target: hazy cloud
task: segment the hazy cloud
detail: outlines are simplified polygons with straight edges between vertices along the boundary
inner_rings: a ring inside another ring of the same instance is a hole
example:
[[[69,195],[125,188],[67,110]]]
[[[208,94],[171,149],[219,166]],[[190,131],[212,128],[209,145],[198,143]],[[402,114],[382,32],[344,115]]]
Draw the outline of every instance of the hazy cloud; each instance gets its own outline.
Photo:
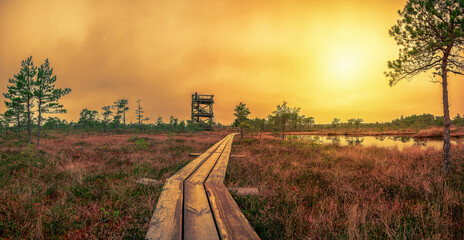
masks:
[[[31,55],[38,66],[48,57],[58,77],[57,86],[73,88],[73,92],[62,100],[68,111],[66,118],[77,120],[80,110],[86,108],[99,110],[119,98],[128,98],[133,111],[136,99],[141,99],[147,116],[154,119],[159,115],[166,117],[173,115],[186,119],[190,116],[190,94],[196,92],[216,95],[215,113],[218,120],[225,123],[233,121],[232,110],[241,100],[248,104],[254,116],[265,116],[285,99],[293,106],[301,106],[304,114],[314,116],[318,122],[328,122],[334,117],[362,117],[369,121],[387,121],[399,115],[427,112],[441,114],[439,86],[427,82],[425,78],[399,84],[394,88],[389,88],[383,73],[387,60],[396,56],[397,50],[393,40],[388,37],[387,30],[395,22],[397,10],[403,6],[404,1],[227,1],[32,1],[0,1],[0,90],[5,91],[8,78],[19,70],[20,61]],[[451,84],[452,113],[464,112],[462,77]],[[358,65],[351,77],[343,75],[333,66],[339,55],[342,63],[353,59]]]

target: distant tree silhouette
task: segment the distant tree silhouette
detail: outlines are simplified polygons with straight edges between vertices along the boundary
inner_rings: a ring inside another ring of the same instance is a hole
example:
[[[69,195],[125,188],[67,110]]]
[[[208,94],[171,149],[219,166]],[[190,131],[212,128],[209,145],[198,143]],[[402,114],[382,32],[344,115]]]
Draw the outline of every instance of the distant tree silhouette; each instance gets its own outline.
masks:
[[[347,121],[349,125],[353,126],[357,129],[359,129],[360,124],[364,121],[363,119],[359,118],[350,118],[352,119],[348,119]]]
[[[109,105],[102,107],[103,112],[102,113],[102,121],[104,129],[105,134],[106,133],[108,124],[109,124],[110,120],[110,118],[113,112],[111,110],[111,106]]]
[[[304,124],[306,125],[308,130],[315,124],[315,119],[312,117],[305,117],[303,120]]]
[[[464,117],[460,117],[462,116],[459,114],[457,114],[453,119],[453,123],[457,126],[462,126],[464,123]]]
[[[128,105],[127,107],[128,103],[128,100],[126,99],[121,99],[119,104],[120,104],[122,110],[123,116],[123,125],[126,125],[126,120],[125,115],[126,111],[130,110],[129,109]]]
[[[78,123],[78,124],[84,127],[87,131],[95,126],[97,122],[98,118],[98,111],[94,110],[90,110],[86,108],[84,108],[80,113],[80,117]]]
[[[334,118],[332,122],[333,123],[331,123],[334,128],[337,128],[340,124],[341,123],[340,118]]]
[[[128,103],[128,100],[126,99],[118,99],[118,100],[114,102],[113,108],[116,109],[114,120],[115,123],[120,124],[121,117],[123,120],[123,125],[126,125],[125,120],[125,114],[129,109],[129,107],[127,107]]]
[[[59,129],[66,128],[69,123],[67,121],[63,119],[63,120],[57,117],[49,117],[46,121],[44,125],[43,126],[44,129]]]
[[[237,122],[239,129],[240,127],[240,133],[242,139],[244,134],[244,129],[249,128],[249,124],[247,124],[248,116],[251,113],[248,107],[242,102],[241,102],[235,107],[234,111],[236,111],[232,114],[236,117],[236,122]]]
[[[265,129],[266,125],[266,119],[262,118],[262,119],[257,117],[256,119],[250,120],[251,124],[255,131],[259,132],[260,140],[260,142],[262,138],[262,134]]]
[[[136,117],[138,122],[138,126],[140,131],[142,130],[142,127],[143,121],[147,121],[150,119],[148,118],[144,118],[143,112],[144,114],[143,108],[140,103],[141,102],[140,98],[138,101],[137,99],[137,108],[135,112],[136,113]]]
[[[178,118],[175,118],[175,117],[171,115],[169,120],[169,124],[171,127],[172,128],[176,127],[178,124]]]
[[[462,56],[464,49],[464,2],[460,0],[409,0],[406,4],[403,10],[399,11],[400,18],[394,26],[390,29],[389,33],[396,41],[400,48],[398,59],[388,62],[389,71],[384,73],[389,79],[390,86],[395,85],[399,81],[416,76],[417,74],[431,70],[434,77],[438,76],[442,79],[436,81],[442,84],[444,127],[443,160],[445,173],[450,172],[450,123],[448,96],[448,72],[462,75],[464,71],[464,64],[462,60]]]
[[[282,105],[277,105],[276,111],[275,109],[269,117],[268,115],[269,122],[273,123],[273,125],[281,129],[282,135],[282,139],[285,139],[285,135],[286,127],[287,124],[290,120],[298,118],[300,108],[291,108],[287,106],[287,102],[284,101]]]
[[[159,129],[163,128],[165,124],[163,121],[162,117],[160,116],[158,116],[156,123],[156,127]]]

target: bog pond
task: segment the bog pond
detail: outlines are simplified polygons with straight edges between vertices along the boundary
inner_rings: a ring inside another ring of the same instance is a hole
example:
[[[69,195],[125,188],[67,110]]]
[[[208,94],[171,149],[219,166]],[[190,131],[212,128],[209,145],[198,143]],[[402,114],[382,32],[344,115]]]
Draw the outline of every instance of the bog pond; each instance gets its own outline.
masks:
[[[356,136],[334,135],[330,136],[314,135],[289,135],[285,138],[290,141],[305,141],[324,144],[334,144],[342,146],[352,146],[356,145],[371,146],[376,146],[390,148],[397,147],[398,149],[402,149],[405,147],[411,147],[415,146],[417,147],[424,148],[431,147],[437,149],[442,149],[443,145],[443,141],[442,138],[425,139],[425,138],[402,137],[396,136]],[[464,138],[451,138],[451,144],[461,144],[464,142]]]

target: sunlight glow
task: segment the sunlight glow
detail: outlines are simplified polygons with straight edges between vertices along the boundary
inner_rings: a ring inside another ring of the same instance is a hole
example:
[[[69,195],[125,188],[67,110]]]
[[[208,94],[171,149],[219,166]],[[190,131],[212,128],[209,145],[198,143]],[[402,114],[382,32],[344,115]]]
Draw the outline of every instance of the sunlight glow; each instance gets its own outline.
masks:
[[[325,62],[327,71],[326,76],[331,82],[344,85],[351,85],[359,77],[359,73],[360,69],[363,64],[363,57],[356,49],[352,47],[339,46],[333,48],[326,58],[327,58]]]
[[[334,117],[343,119],[363,118],[365,122],[390,121],[401,115],[419,114],[424,112],[439,115],[442,111],[440,86],[429,82],[429,75],[418,76],[412,81],[403,81],[396,87],[389,87],[388,80],[383,73],[387,68],[387,61],[398,58],[398,47],[388,31],[398,18],[397,10],[404,8],[405,0],[375,1],[362,0],[294,1],[225,1],[110,1],[70,1],[48,0],[46,4],[35,0],[12,1],[0,1],[0,26],[2,37],[0,44],[0,89],[5,92],[8,80],[18,72],[21,60],[33,55],[34,63],[39,64],[49,57],[58,79],[57,87],[73,89],[72,93],[64,98],[62,103],[68,111],[59,117],[72,121],[78,121],[82,108],[98,110],[120,98],[128,99],[133,110],[138,99],[143,99],[146,116],[152,119],[162,116],[165,120],[172,116],[182,119],[190,119],[190,94],[196,92],[218,96],[214,111],[218,121],[225,124],[232,123],[235,118],[231,113],[239,102],[245,102],[252,112],[250,117],[265,117],[285,100],[290,106],[301,107],[301,113],[315,118],[317,123],[331,123]],[[463,77],[450,75],[450,98],[452,115],[464,112]],[[135,115],[131,109],[126,121],[135,121]],[[5,105],[0,103],[0,112],[6,111]]]
[[[353,71],[353,68],[355,64],[354,59],[346,58],[346,56],[335,58],[333,62],[335,74],[340,76],[344,76],[344,77],[352,75]]]

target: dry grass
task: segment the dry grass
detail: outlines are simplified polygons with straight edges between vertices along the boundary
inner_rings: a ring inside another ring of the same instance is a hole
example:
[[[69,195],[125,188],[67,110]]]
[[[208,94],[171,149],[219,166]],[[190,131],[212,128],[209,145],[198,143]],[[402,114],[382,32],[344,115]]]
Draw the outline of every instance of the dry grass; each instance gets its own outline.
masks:
[[[137,179],[146,177],[160,180],[164,180],[180,169],[191,160],[187,153],[204,151],[226,134],[213,134],[204,135],[181,134],[142,135],[138,137],[129,135],[97,135],[93,136],[76,135],[65,138],[44,139],[39,149],[25,147],[22,142],[0,142],[0,238],[22,239],[26,238],[35,239],[143,239],[162,186],[146,186],[135,183]]]
[[[316,129],[312,131],[304,132],[290,132],[285,134],[290,135],[336,135],[359,136],[413,136],[417,131],[409,129],[397,130],[385,130],[381,131],[374,129],[365,128],[355,129],[349,128],[345,129],[341,128],[339,129]]]
[[[443,137],[444,135],[444,128],[442,127],[436,127],[434,128],[425,129],[419,130],[415,135],[414,133],[414,137],[420,137],[424,138],[433,137]],[[460,137],[464,136],[464,127],[456,127],[452,126],[451,128],[450,126],[451,136],[454,137]]]
[[[235,139],[231,154],[244,154],[246,158],[231,158],[227,172],[226,186],[255,186],[260,188],[261,196],[235,196],[236,200],[255,229],[262,239],[356,239],[413,238],[464,239],[464,148],[461,142],[452,149],[453,172],[449,177],[442,176],[441,152],[431,149],[405,148],[404,150],[357,146],[343,147],[332,145],[325,146],[314,143],[284,142],[270,135],[263,135],[262,141]],[[180,169],[190,161],[189,152],[202,152],[226,135],[225,133],[202,134],[116,135],[74,135],[67,138],[53,137],[44,140],[40,149],[30,148],[21,143],[0,141],[0,238],[69,239],[142,239],[145,234],[162,186],[147,186],[136,184],[136,180],[143,177],[164,180]]]
[[[291,135],[336,135],[359,136],[403,136],[429,138],[439,137],[443,137],[443,127],[432,127],[418,130],[411,129],[393,130],[386,130],[380,131],[376,129],[363,128],[357,129],[318,129],[313,131],[305,132],[290,132],[286,134]],[[464,137],[464,127],[451,126],[451,136],[456,137]]]
[[[261,142],[245,140],[235,142],[232,151],[247,156],[242,159],[231,159],[227,173],[226,186],[255,186],[261,189],[261,197],[236,197],[240,206],[262,239],[376,239],[392,238],[396,239],[411,238],[460,239],[464,238],[464,185],[463,181],[464,149],[462,143],[452,150],[453,173],[448,177],[442,175],[442,152],[431,149],[407,148],[403,150],[356,146],[345,147],[320,145],[312,143],[282,143],[278,140],[266,139]]]

